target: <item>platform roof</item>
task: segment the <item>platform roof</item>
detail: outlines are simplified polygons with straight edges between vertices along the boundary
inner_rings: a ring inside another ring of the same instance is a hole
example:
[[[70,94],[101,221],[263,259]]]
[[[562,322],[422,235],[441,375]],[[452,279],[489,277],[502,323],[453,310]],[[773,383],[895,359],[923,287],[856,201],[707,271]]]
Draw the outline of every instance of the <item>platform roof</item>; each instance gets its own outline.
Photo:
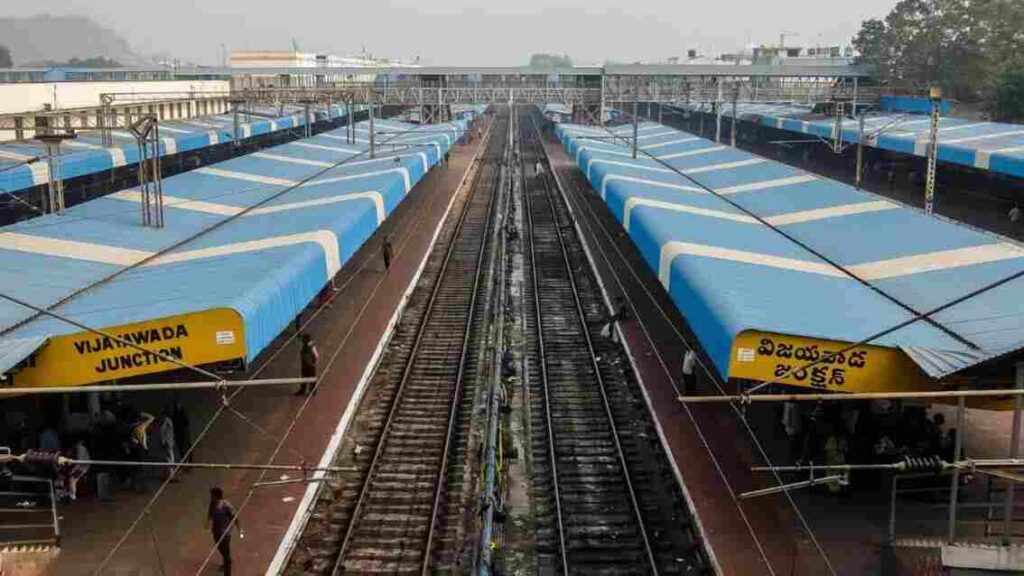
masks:
[[[94,327],[105,328],[211,310],[229,310],[239,318],[244,329],[245,358],[251,360],[293,320],[411,190],[412,186],[455,144],[468,122],[464,120],[424,127],[390,120],[376,120],[377,129],[391,131],[377,140],[383,147],[373,160],[367,156],[368,123],[357,124],[357,143],[347,144],[344,127],[164,179],[163,184],[166,225],[162,230],[140,227],[140,193],[133,188],[71,207],[63,216],[49,215],[0,228],[0,291]],[[0,357],[7,346],[18,352],[30,338],[50,338],[80,332],[78,328],[6,301],[0,301]]]
[[[977,121],[948,117],[942,117],[939,126],[938,158],[942,161],[1017,177],[1024,177],[1024,125]],[[865,123],[866,144],[884,150],[926,157],[929,149],[930,117],[925,115],[890,112],[868,112]],[[772,128],[829,139],[834,138],[835,118],[813,113],[809,107],[789,104],[750,104],[737,104],[737,117]],[[847,118],[842,124],[842,141],[855,144],[859,138],[859,121]],[[725,106],[723,112],[728,118],[732,115],[732,106]],[[679,104],[681,108],[692,108],[696,105]],[[711,110],[706,103],[703,110]]]
[[[77,137],[62,144],[62,176],[67,179],[93,174],[138,162],[138,149],[133,135],[128,130],[111,130],[114,146],[103,147],[100,131],[81,131]],[[234,117],[231,113],[184,119],[161,120],[159,124],[161,140],[160,150],[162,157],[232,141],[234,133]],[[0,192],[16,192],[49,182],[45,145],[35,140],[0,143]],[[298,127],[304,124],[304,112],[297,106],[286,107],[283,116],[277,108],[253,108],[254,115],[244,115],[241,130],[245,138]],[[346,112],[343,106],[333,106],[331,112],[331,118],[343,117]],[[327,110],[320,110],[316,119],[326,119]],[[39,161],[28,164],[23,163],[34,157],[40,157]]]
[[[853,343],[915,317],[913,313],[931,310],[1024,269],[1024,247],[1007,238],[967,227],[829,179],[651,122],[640,126],[640,148],[671,166],[672,170],[642,153],[634,160],[626,147],[605,139],[609,133],[594,127],[563,125],[558,128],[564,145],[625,229],[696,333],[720,373],[728,377],[733,341],[745,331],[762,331]],[[904,351],[930,377],[943,377],[1024,347],[1024,312],[1020,302],[1024,279],[1018,278],[934,315],[934,323],[919,321],[878,339],[875,344]],[[631,125],[612,129],[623,135],[631,134]]]

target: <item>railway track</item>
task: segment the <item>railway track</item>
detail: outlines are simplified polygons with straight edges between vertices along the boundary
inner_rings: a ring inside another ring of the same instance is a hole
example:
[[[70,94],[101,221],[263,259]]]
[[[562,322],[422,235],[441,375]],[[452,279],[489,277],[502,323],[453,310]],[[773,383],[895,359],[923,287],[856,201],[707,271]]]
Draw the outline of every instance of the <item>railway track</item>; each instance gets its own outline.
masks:
[[[479,351],[486,332],[494,207],[501,181],[500,159],[505,146],[508,115],[499,113],[495,117],[484,155],[480,158],[467,196],[461,200],[458,216],[447,221],[420,280],[374,374],[335,462],[340,466],[351,466],[355,471],[325,485],[287,567],[285,574],[424,574],[457,566],[467,547],[465,521],[475,513],[472,476],[476,457],[470,443],[476,381],[481,359]]]
[[[525,270],[528,295],[524,315],[527,338],[524,376],[529,397],[538,572],[543,573],[581,574],[698,574],[707,571],[702,549],[685,502],[660,443],[645,402],[620,346],[601,334],[610,314],[561,195],[550,175],[535,118],[528,111],[517,118],[523,186],[522,205],[526,227]],[[539,161],[543,168],[538,174],[534,168]]]

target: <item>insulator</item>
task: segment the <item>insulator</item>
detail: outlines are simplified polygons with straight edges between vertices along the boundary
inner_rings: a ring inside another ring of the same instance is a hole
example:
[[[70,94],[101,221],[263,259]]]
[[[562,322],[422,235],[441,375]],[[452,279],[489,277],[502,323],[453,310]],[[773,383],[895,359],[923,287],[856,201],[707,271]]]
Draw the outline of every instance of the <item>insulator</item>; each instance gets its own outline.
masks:
[[[905,471],[924,472],[928,471],[937,472],[943,470],[943,462],[941,458],[933,455],[934,456],[908,457],[904,458]]]
[[[38,474],[45,475],[56,476],[58,470],[60,453],[56,452],[34,450],[30,450],[25,453],[23,463]]]

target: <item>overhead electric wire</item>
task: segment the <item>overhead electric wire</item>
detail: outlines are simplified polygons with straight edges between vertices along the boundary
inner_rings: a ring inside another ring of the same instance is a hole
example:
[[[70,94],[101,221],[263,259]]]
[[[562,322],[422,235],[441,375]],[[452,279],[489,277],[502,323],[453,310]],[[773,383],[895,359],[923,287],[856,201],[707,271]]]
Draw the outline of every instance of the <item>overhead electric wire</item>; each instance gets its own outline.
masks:
[[[356,325],[367,309],[384,279],[382,277],[375,286],[369,297],[367,297],[356,318],[324,368],[321,372],[311,394],[308,395],[293,417],[267,462],[273,462],[282,447],[301,418],[310,401],[322,382],[324,377],[352,335]],[[201,574],[220,542],[229,532],[244,508],[248,505],[255,490],[251,487],[221,537],[209,550],[202,564],[195,573],[197,575]],[[412,233],[412,229],[406,234],[406,240],[396,252],[396,258],[407,245]],[[266,473],[261,473],[255,484],[259,484],[264,479]],[[482,141],[477,155],[485,151]],[[492,124],[488,129],[484,142],[489,138]],[[421,221],[426,211],[422,211],[416,223]],[[331,295],[332,301],[337,292]]]
[[[920,314],[917,310],[874,284],[860,277],[846,267],[830,258],[801,240],[784,231],[779,227],[770,223],[757,213],[719,193],[715,190],[637,145],[636,149],[655,162],[663,166],[721,200],[753,218],[759,223],[775,232],[823,261],[854,280],[912,314]],[[945,326],[929,319],[929,323],[952,338],[973,349],[979,349],[980,347]]]
[[[714,453],[699,423],[689,407],[684,404],[684,409],[695,430],[702,445],[709,456],[719,477],[728,491],[768,570],[772,575],[776,573],[766,552],[738,498],[737,493],[726,475],[719,460]],[[602,226],[592,207],[585,201],[572,203],[585,206],[594,224],[589,220],[583,219],[584,224],[592,234],[595,227],[601,231],[610,245],[614,248],[619,257],[638,285],[642,287],[650,300],[668,325],[672,326],[672,322],[668,318],[630,264],[628,259],[621,251],[606,229]],[[674,377],[665,360],[631,298],[625,298],[633,312],[632,317],[636,320],[653,349],[661,367],[677,396],[680,392]],[[629,294],[622,281],[606,256],[610,267],[613,271],[612,275],[624,296]],[[687,349],[691,349],[684,338],[676,332],[680,340]],[[701,363],[702,368],[707,372],[707,368]]]
[[[796,515],[800,523],[825,563],[830,573],[835,575],[836,571],[823,547],[787,488],[784,481],[778,473],[774,473],[775,479]],[[746,429],[759,454],[770,465],[774,465],[743,412],[733,401],[729,404]],[[711,380],[722,395],[726,395],[724,388],[717,378],[717,373],[709,368],[697,353],[696,358],[701,367]],[[669,324],[678,337],[688,349],[693,350],[692,346],[686,340],[671,321],[666,318]],[[708,190],[711,189],[690,178],[686,178],[691,181]],[[686,176],[666,163],[661,162],[681,175]],[[743,209],[744,212],[753,215],[750,211]],[[712,191],[716,196],[720,196]],[[759,220],[764,220],[755,216]],[[656,306],[660,310],[661,306]]]
[[[298,180],[254,204],[245,207],[239,212],[226,217],[137,261],[127,266],[121,268],[63,297],[51,304],[47,305],[46,309],[51,310],[59,307],[88,291],[158,258],[199,238],[227,224],[261,206],[292,191],[338,167],[354,159],[369,153],[371,149],[367,149],[319,170],[312,174]],[[39,311],[37,313],[0,329],[0,337],[39,317]]]
[[[252,374],[250,378],[257,378],[296,338],[310,324],[327,308],[373,259],[369,256],[341,287],[334,290],[329,299],[318,307],[313,314],[270,355]],[[118,540],[107,553],[91,574],[98,576],[139,525],[159,499],[177,474],[179,468],[173,468],[171,472]],[[236,388],[217,408],[180,460],[187,460],[226,409],[228,403],[236,397],[244,388]],[[410,226],[403,243],[399,245],[395,255],[400,254],[408,242],[413,230]],[[300,414],[312,397],[311,393],[299,408]],[[419,211],[416,222],[425,217],[425,211]],[[381,278],[374,289],[374,293],[383,282],[385,278]],[[319,385],[319,380],[314,386],[314,391]],[[363,308],[368,305],[369,298]],[[407,218],[413,218],[412,213]]]

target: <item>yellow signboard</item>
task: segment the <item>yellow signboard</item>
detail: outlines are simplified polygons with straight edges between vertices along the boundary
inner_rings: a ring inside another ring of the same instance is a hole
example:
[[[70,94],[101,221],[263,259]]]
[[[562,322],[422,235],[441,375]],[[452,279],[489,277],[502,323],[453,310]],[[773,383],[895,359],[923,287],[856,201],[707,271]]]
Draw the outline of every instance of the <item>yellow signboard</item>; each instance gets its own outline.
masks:
[[[789,385],[839,392],[888,392],[938,389],[933,380],[929,378],[900,350],[870,345],[862,345],[841,354],[833,354],[848,347],[849,343],[756,331],[745,331],[734,339],[729,373],[731,377],[767,382],[774,381]],[[804,367],[816,361],[812,367]]]
[[[198,365],[246,357],[244,330],[241,318],[234,310],[221,308],[203,312],[180,315],[143,322],[105,328],[103,331],[141,347],[144,351],[111,338],[88,332],[81,332],[52,338],[29,360],[28,365],[13,374],[13,386],[18,387],[36,387],[81,385],[172,370],[181,367],[149,351],[176,358],[189,365]]]

